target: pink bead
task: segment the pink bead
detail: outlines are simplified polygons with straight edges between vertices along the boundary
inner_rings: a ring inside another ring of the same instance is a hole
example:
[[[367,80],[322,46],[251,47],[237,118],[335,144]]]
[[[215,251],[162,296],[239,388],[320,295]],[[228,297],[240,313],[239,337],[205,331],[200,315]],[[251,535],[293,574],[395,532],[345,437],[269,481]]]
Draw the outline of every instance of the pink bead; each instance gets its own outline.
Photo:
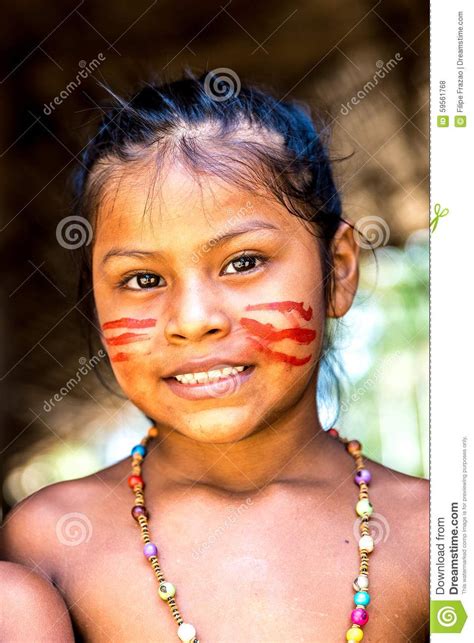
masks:
[[[365,609],[361,608],[357,608],[352,611],[351,615],[351,619],[354,624],[361,626],[365,625],[368,621],[369,617],[367,612]]]

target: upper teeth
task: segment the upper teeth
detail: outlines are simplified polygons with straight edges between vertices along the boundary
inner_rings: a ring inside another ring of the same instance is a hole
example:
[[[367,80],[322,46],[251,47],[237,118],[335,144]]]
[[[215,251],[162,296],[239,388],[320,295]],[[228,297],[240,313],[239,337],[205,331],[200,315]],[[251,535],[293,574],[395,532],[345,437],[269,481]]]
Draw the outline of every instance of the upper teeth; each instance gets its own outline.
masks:
[[[176,375],[174,376],[180,383],[205,383],[216,380],[223,377],[227,377],[230,375],[235,375],[244,370],[245,366],[237,366],[235,367],[226,367],[221,369],[211,370],[206,372],[190,373]]]

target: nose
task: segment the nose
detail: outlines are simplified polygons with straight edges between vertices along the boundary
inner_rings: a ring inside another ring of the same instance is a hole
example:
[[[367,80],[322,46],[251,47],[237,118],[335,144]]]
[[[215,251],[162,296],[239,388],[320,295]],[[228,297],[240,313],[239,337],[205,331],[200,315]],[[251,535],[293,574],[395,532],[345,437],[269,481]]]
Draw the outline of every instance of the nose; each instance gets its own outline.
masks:
[[[229,333],[231,326],[230,319],[223,309],[222,297],[219,298],[217,293],[213,293],[211,288],[198,285],[194,282],[182,289],[180,293],[174,293],[172,306],[168,309],[171,313],[164,329],[166,340],[172,344],[185,344],[191,342],[200,342],[212,336],[216,339],[224,337]]]

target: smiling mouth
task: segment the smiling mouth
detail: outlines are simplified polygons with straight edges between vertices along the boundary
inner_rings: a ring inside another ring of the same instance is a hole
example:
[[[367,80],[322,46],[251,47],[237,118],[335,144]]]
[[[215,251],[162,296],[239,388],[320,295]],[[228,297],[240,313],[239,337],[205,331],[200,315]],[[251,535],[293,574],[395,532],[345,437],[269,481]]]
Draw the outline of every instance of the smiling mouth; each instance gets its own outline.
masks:
[[[239,376],[239,374],[251,368],[251,365],[242,365],[240,366],[225,366],[219,369],[211,369],[208,371],[203,371],[199,372],[178,374],[164,379],[178,382],[186,385],[193,386],[205,384],[210,384],[234,377]]]

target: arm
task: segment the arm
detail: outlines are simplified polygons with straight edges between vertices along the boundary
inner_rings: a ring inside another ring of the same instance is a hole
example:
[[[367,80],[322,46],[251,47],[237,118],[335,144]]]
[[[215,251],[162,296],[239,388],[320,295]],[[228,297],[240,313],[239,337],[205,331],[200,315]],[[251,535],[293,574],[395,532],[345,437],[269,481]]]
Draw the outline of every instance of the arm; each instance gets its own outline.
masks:
[[[7,562],[0,562],[0,624],[1,640],[9,643],[31,641],[44,641],[50,643],[73,643],[74,639],[72,627],[66,606],[60,594],[49,581],[30,569],[18,564]]]

